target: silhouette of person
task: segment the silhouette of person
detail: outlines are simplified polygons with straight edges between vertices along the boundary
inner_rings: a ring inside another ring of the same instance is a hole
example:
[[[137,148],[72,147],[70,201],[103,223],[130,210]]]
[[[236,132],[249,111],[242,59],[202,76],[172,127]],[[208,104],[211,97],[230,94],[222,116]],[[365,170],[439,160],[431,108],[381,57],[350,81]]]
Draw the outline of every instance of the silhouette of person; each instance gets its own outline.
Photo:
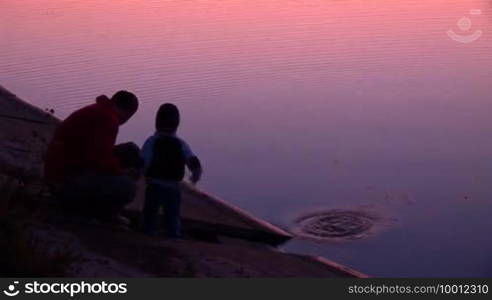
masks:
[[[104,219],[124,223],[128,222],[119,215],[122,208],[134,199],[136,192],[136,180],[138,176],[138,172],[132,168],[124,169],[117,156],[119,151],[115,151],[115,143],[119,127],[128,121],[138,109],[138,100],[135,95],[127,91],[118,91],[110,99],[104,95],[97,98],[95,103],[82,108],[74,112],[59,125],[49,146],[45,159],[45,180],[56,187],[55,191],[58,199],[67,207],[74,208],[79,212]]]
[[[202,167],[199,159],[192,151],[190,147],[183,139],[179,138],[176,134],[180,121],[180,116],[178,108],[174,104],[167,103],[160,106],[156,116],[156,132],[145,141],[142,151],[142,155],[144,162],[145,173],[147,184],[145,196],[144,215],[145,231],[149,234],[155,234],[157,229],[157,216],[160,208],[164,206],[164,214],[165,228],[167,236],[171,238],[179,238],[181,235],[180,229],[181,219],[180,215],[181,197],[181,191],[180,182],[183,180],[185,172],[185,166],[187,166],[191,172],[190,181],[194,184],[200,180],[202,172]]]

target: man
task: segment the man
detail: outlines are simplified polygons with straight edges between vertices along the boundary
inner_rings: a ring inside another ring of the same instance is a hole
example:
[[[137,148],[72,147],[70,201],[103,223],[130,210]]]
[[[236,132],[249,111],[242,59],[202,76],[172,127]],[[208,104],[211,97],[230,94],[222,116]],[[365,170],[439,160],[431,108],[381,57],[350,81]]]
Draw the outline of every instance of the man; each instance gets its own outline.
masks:
[[[119,91],[110,99],[105,96],[100,96],[96,99],[96,103],[77,110],[62,122],[49,146],[45,159],[45,177],[48,182],[60,187],[58,191],[58,197],[64,205],[82,213],[104,219],[125,222],[118,214],[124,206],[134,199],[136,192],[136,185],[132,170],[123,170],[118,159],[115,155],[114,149],[119,127],[131,118],[138,109],[138,98],[133,94],[126,91]]]

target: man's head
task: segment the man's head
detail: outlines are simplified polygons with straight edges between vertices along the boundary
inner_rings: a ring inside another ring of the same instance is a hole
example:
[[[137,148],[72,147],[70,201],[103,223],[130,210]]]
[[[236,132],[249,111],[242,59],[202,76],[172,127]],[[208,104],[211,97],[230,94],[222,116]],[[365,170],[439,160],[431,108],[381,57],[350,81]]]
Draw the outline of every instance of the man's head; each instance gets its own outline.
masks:
[[[115,108],[118,115],[120,122],[120,126],[129,120],[134,114],[137,110],[139,105],[137,97],[132,93],[123,90],[119,91],[112,96],[111,100]]]
[[[169,103],[165,103],[159,107],[156,117],[156,123],[155,121],[156,130],[158,131],[170,133],[175,133],[179,125],[180,121],[180,114],[178,108],[173,104]]]

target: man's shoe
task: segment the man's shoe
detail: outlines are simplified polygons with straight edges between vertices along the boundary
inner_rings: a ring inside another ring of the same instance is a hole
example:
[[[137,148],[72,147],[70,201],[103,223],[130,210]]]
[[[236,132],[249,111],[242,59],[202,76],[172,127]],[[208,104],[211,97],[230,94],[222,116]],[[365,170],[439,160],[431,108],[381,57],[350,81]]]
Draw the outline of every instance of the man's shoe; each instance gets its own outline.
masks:
[[[131,225],[131,221],[127,218],[118,214],[114,215],[102,218],[103,221],[112,225],[123,226],[128,227]]]
[[[116,215],[114,218],[115,223],[117,223],[121,225],[128,226],[128,228],[131,224],[131,221],[127,218],[121,215]]]

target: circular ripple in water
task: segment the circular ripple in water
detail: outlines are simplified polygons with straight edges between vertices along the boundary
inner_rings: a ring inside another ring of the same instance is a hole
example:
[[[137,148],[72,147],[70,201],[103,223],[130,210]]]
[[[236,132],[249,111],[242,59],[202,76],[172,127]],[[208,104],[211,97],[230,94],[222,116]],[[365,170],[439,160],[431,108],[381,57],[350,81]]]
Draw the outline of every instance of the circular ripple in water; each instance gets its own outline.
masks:
[[[366,212],[351,210],[334,210],[336,209],[314,213],[304,216],[296,220],[296,226],[295,230],[299,235],[319,239],[354,239],[361,238],[369,234],[378,218]]]

